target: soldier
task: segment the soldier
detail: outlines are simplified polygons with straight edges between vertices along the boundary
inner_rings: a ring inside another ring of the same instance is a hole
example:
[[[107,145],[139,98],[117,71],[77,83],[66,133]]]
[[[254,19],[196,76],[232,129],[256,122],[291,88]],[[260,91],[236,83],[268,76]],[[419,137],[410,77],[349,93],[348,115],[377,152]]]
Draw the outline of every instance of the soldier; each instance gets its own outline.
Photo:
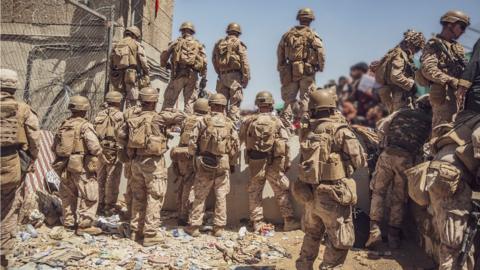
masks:
[[[76,235],[82,235],[85,233],[96,235],[102,232],[100,228],[95,227],[98,202],[98,188],[97,175],[99,159],[102,153],[102,149],[93,125],[85,118],[90,106],[88,99],[82,96],[72,96],[70,100],[68,107],[71,112],[71,116],[63,122],[55,136],[52,148],[56,156],[53,166],[62,169],[57,170],[61,178],[59,195],[62,201],[63,219],[63,225],[69,229],[76,229]]]
[[[311,94],[309,103],[310,119],[304,122],[300,131],[300,140],[301,150],[299,180],[293,183],[293,192],[300,201],[304,203],[305,209],[303,219],[305,234],[299,257],[296,262],[297,269],[313,269],[313,263],[318,255],[320,243],[325,235],[327,243],[320,269],[340,269],[345,261],[349,248],[353,246],[354,240],[354,231],[351,207],[356,204],[357,199],[355,182],[351,177],[353,170],[367,166],[364,152],[356,136],[345,123],[339,121],[335,113],[335,97],[328,91],[315,91]]]
[[[1,110],[0,121],[1,125],[0,132],[0,176],[1,184],[0,188],[1,194],[1,253],[0,261],[2,269],[8,265],[7,255],[12,253],[15,239],[17,224],[19,203],[23,195],[23,182],[22,175],[31,168],[38,156],[40,144],[39,139],[39,124],[38,119],[35,113],[27,104],[15,100],[15,92],[18,86],[18,76],[15,71],[8,69],[0,69],[0,106]],[[30,156],[31,162],[21,164],[27,160],[21,160],[20,155],[20,151]]]
[[[432,149],[434,153],[433,161],[431,161],[426,172],[426,181],[429,185],[428,194],[430,204],[432,211],[434,231],[438,232],[440,241],[439,254],[439,270],[456,269],[469,270],[474,269],[474,250],[466,251],[466,260],[464,265],[460,264],[459,256],[462,251],[462,246],[469,224],[469,214],[472,210],[472,189],[480,190],[480,184],[478,180],[480,173],[480,113],[470,110],[466,110],[459,113],[453,125],[453,129],[438,137],[432,142]]]
[[[433,115],[432,126],[434,127],[440,124],[451,122],[453,114],[457,111],[457,104],[455,95],[458,85],[459,79],[465,67],[465,60],[464,49],[462,45],[456,41],[464,33],[466,28],[470,23],[470,19],[465,13],[458,11],[449,11],[441,17],[440,21],[442,25],[442,32],[428,41],[423,51],[421,58],[421,71],[416,79],[423,84],[430,85],[430,100]]]
[[[194,38],[195,30],[194,25],[189,22],[185,22],[180,26],[181,36],[169,45],[167,50],[163,51],[161,55],[161,66],[171,70],[171,79],[164,93],[164,101],[162,110],[172,108],[175,104],[181,91],[183,90],[184,102],[184,111],[187,113],[192,113],[192,106],[198,95],[198,86],[197,88],[198,74],[202,77],[200,84],[206,84],[207,68],[207,63],[204,45]]]
[[[149,75],[150,71],[145,54],[144,48],[139,41],[141,38],[141,31],[136,26],[132,26],[125,29],[124,34],[124,38],[119,41],[113,48],[111,56],[110,65],[111,70],[110,76],[110,80],[113,90],[124,93],[126,100],[126,106],[127,108],[137,104],[138,100],[138,96],[139,82],[149,85]],[[141,74],[137,73],[141,70]],[[123,110],[123,103],[121,107]],[[139,81],[140,76],[142,79]]]
[[[117,153],[120,148],[116,140],[116,135],[117,131],[124,122],[123,114],[120,110],[121,102],[123,97],[119,92],[113,91],[109,91],[105,97],[107,108],[98,113],[94,121],[94,126],[103,149],[101,163],[98,180],[99,184],[99,203],[98,212],[103,213],[108,216],[112,215],[115,209],[118,197],[121,174],[122,164],[118,158]]]
[[[424,95],[417,100],[415,109],[411,109],[406,105],[385,119],[379,126],[381,141],[381,146],[383,150],[378,159],[370,186],[372,190],[372,196],[370,212],[370,235],[365,247],[373,246],[382,240],[380,228],[380,224],[384,216],[384,209],[386,202],[390,202],[390,210],[388,220],[388,243],[391,248],[398,248],[400,241],[400,234],[403,217],[405,213],[405,205],[408,201],[407,186],[407,178],[404,172],[415,165],[417,158],[423,156],[422,150],[431,132],[431,107],[428,100],[428,95]],[[386,198],[389,194],[390,198]]]
[[[188,116],[182,125],[180,136],[180,140],[178,146],[172,149],[170,153],[173,164],[174,171],[177,177],[175,182],[179,181],[177,196],[177,201],[179,216],[179,224],[186,225],[188,221],[188,217],[192,202],[193,202],[193,188],[194,177],[193,156],[190,155],[188,151],[188,145],[191,134],[194,128],[203,117],[208,114],[210,110],[207,99],[200,98],[195,101],[193,106],[194,114]]]
[[[194,156],[195,171],[194,192],[194,199],[191,212],[189,218],[189,226],[184,230],[189,234],[195,237],[200,236],[199,228],[202,224],[205,208],[205,203],[210,190],[213,188],[215,195],[214,235],[218,237],[222,236],[227,219],[226,206],[226,197],[230,190],[230,186],[229,173],[234,173],[236,160],[239,149],[239,139],[233,123],[225,114],[227,102],[226,98],[221,94],[217,94],[210,95],[209,102],[211,110],[211,114],[202,118],[192,131],[189,142],[189,151],[190,155]]]
[[[284,231],[288,231],[295,230],[300,228],[300,223],[295,220],[292,204],[289,195],[289,180],[284,173],[290,168],[290,161],[288,141],[288,133],[278,116],[272,115],[274,101],[270,92],[262,91],[257,94],[255,101],[256,106],[259,108],[259,112],[247,118],[242,124],[240,131],[240,137],[241,143],[246,143],[245,159],[249,166],[251,176],[248,187],[249,199],[250,220],[253,223],[254,231],[259,231],[264,223],[263,219],[262,194],[266,181],[268,181],[273,190],[279,206],[281,215],[284,219]]]
[[[476,111],[480,114],[480,37],[475,44],[472,51],[472,55],[459,83],[459,88],[457,92],[457,99],[459,99],[459,110],[463,109]]]
[[[247,49],[244,43],[239,38],[242,32],[239,24],[235,23],[230,23],[226,30],[227,36],[219,40],[215,45],[213,50],[212,61],[215,70],[218,75],[216,89],[217,93],[221,93],[226,97],[229,105],[227,116],[236,123],[239,123],[240,119],[240,104],[243,98],[243,89],[246,88],[250,78],[250,73],[247,55]]]
[[[293,114],[292,108],[296,102],[297,94],[300,94],[300,105],[302,114],[306,114],[310,91],[311,92],[315,90],[315,73],[324,70],[325,52],[322,42],[317,33],[310,28],[310,24],[315,18],[312,10],[308,8],[298,10],[297,19],[301,24],[292,28],[286,33],[282,37],[278,45],[277,52],[278,63],[277,68],[279,72],[282,86],[281,90],[282,98],[285,104],[281,117],[286,128],[291,128]]]
[[[184,114],[170,111],[164,111],[159,114],[155,110],[159,95],[157,90],[149,87],[140,90],[140,100],[142,104],[142,111],[132,117],[128,118],[121,128],[118,134],[119,142],[132,153],[130,187],[132,196],[131,215],[130,225],[132,230],[131,239],[135,241],[140,241],[143,235],[143,246],[147,247],[163,242],[163,238],[157,234],[157,230],[160,224],[160,213],[164,200],[167,184],[167,171],[164,158],[164,154],[167,150],[167,128],[184,120]]]
[[[409,30],[404,33],[404,37],[400,44],[388,52],[382,59],[379,65],[380,67],[376,70],[375,75],[377,82],[384,84],[379,90],[379,94],[382,102],[387,108],[390,114],[391,113],[409,104],[410,100],[417,92],[416,85],[414,79],[414,74],[416,69],[413,60],[413,56],[425,46],[425,39],[422,33],[413,30]]]

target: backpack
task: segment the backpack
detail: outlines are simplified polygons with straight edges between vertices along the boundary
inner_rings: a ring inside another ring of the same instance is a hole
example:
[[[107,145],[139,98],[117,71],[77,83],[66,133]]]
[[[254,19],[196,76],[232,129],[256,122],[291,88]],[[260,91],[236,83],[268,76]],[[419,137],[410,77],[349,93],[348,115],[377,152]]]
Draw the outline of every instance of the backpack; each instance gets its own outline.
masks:
[[[5,147],[22,144],[26,142],[26,135],[23,126],[23,120],[25,112],[21,107],[17,101],[12,96],[3,94],[0,98],[0,147]]]
[[[308,28],[301,29],[293,28],[286,34],[285,40],[286,58],[291,62],[304,61],[308,56],[308,42],[310,33]]]
[[[199,119],[199,116],[193,115],[191,116],[186,118],[184,123],[182,129],[180,136],[179,146],[187,146],[189,142],[190,136]]]
[[[274,145],[275,141],[275,137],[278,128],[275,120],[271,115],[259,114],[251,123],[248,127],[247,131],[246,144],[246,148],[249,150],[253,150],[261,152],[270,152]]]
[[[200,149],[201,153],[209,153],[213,155],[218,156],[228,154],[230,150],[229,147],[230,131],[232,127],[232,123],[228,119],[228,118],[222,115],[214,115],[210,117],[205,117],[206,128],[200,136]]]
[[[128,130],[129,130],[127,147],[137,149],[144,149],[146,154],[157,155],[161,155],[166,152],[167,148],[166,141],[166,137],[162,135],[154,135],[152,129],[152,121],[156,114],[155,112],[149,112],[143,112],[136,116],[131,117],[127,120]]]
[[[111,142],[115,142],[116,140],[115,132],[116,128],[116,122],[113,117],[114,110],[113,112],[109,109],[107,109],[99,114],[95,119],[95,123],[94,127],[100,142],[107,141]]]
[[[375,72],[375,78],[376,82],[382,85],[383,85],[387,84],[388,80],[388,74],[386,73],[389,73],[390,65],[391,60],[395,54],[394,55],[394,51],[397,49],[392,49],[377,63],[376,64],[374,74]]]
[[[119,41],[114,47],[112,53],[112,65],[117,69],[125,69],[131,66],[137,66],[136,54],[137,56],[136,50],[137,50],[136,46],[137,46],[134,40],[130,38],[124,38]]]
[[[242,65],[240,60],[240,56],[238,52],[238,47],[241,46],[238,39],[230,38],[227,37],[219,41],[216,46],[218,55],[217,62],[218,66],[221,71],[226,70],[238,70],[242,68]]]
[[[84,124],[88,122],[85,118],[76,118],[74,119],[67,119],[62,125],[59,129],[55,137],[54,151],[57,157],[69,157],[73,154],[83,154],[84,152],[83,144],[81,141],[81,129]]]
[[[197,57],[199,53],[199,46],[194,39],[190,40],[184,39],[183,38],[179,40],[174,48],[173,55],[174,63],[177,65],[192,67],[196,67]],[[200,66],[202,65],[197,65]]]

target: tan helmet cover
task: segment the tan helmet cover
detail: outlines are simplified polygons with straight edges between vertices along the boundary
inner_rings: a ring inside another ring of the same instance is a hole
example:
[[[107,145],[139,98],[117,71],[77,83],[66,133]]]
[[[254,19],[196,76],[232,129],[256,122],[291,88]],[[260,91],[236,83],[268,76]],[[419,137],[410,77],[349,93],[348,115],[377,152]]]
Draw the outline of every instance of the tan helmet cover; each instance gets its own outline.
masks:
[[[106,102],[116,103],[120,103],[123,98],[123,96],[120,92],[116,91],[111,91],[106,94],[105,99]]]
[[[323,90],[317,90],[313,92],[310,94],[309,109],[321,109],[336,108],[336,95],[331,94],[331,91]]]
[[[274,104],[274,100],[272,95],[270,92],[266,91],[260,91],[256,96],[255,100],[255,104],[256,106],[260,106],[266,104],[272,105]]]
[[[134,35],[137,39],[140,39],[141,37],[141,32],[139,28],[135,26],[130,26],[125,29],[125,33],[130,33]]]
[[[18,86],[18,75],[16,71],[9,69],[0,69],[0,76],[1,88],[4,89],[9,89],[16,90]]]
[[[315,20],[315,17],[312,9],[308,8],[303,8],[298,11],[296,19],[299,20],[305,18],[312,20]]]
[[[224,95],[219,93],[215,93],[209,97],[209,102],[208,102],[210,106],[213,105],[220,105],[225,106],[227,105],[227,101]]]
[[[89,100],[85,97],[83,96],[77,95],[71,97],[68,105],[69,110],[74,111],[88,111],[90,108]]]
[[[461,11],[453,10],[449,10],[451,11],[448,11],[441,17],[440,22],[443,23],[454,23],[459,21],[465,23],[468,27],[470,24],[470,19],[468,15]]]
[[[198,98],[195,102],[193,106],[194,112],[199,113],[208,113],[210,110],[209,103],[208,99],[202,98]]]
[[[194,33],[196,32],[195,28],[193,24],[194,23],[189,22],[186,22],[182,23],[179,30],[182,31],[182,30],[186,30],[186,29],[190,30]]]
[[[227,26],[226,33],[235,32],[239,34],[241,34],[242,33],[240,25],[237,23],[231,23]]]
[[[159,94],[157,90],[151,87],[146,87],[142,89],[141,89],[139,94],[140,98],[140,101],[145,102],[157,102],[159,97]]]

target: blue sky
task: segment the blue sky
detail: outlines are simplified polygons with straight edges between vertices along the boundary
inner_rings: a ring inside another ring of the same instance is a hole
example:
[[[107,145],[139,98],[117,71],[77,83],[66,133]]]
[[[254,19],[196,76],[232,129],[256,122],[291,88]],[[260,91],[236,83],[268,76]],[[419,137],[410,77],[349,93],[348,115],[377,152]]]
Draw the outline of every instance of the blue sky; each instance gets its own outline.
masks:
[[[176,0],[175,5],[173,29],[173,39],[179,36],[178,28],[183,21],[190,21],[194,23],[197,31],[196,36],[206,47],[209,66],[207,89],[214,90],[217,76],[211,63],[211,52],[216,41],[225,35],[225,29],[228,23],[236,22],[241,25],[243,32],[241,38],[248,48],[252,79],[244,92],[243,108],[252,108],[257,91],[268,90],[272,92],[277,102],[281,102],[279,77],[276,68],[276,47],[283,33],[296,24],[295,16],[298,8],[309,7],[314,10],[316,18],[312,25],[323,40],[326,51],[326,64],[324,72],[317,75],[317,84],[322,85],[330,79],[336,79],[341,75],[348,75],[349,67],[359,61],[369,62],[379,58],[390,48],[394,46],[400,41],[405,30],[411,28],[424,33],[427,38],[440,31],[439,17],[449,9],[461,10],[470,14],[473,28],[480,29],[480,1],[476,0],[404,0],[400,1],[356,0],[317,1],[299,0],[242,0]],[[480,35],[469,31],[459,40],[465,45],[471,47]]]

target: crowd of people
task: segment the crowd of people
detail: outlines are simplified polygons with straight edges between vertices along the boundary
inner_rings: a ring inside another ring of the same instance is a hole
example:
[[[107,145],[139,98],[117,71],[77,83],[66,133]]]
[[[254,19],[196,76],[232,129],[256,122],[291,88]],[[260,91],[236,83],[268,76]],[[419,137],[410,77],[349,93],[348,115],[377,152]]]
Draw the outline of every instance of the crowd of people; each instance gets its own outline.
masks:
[[[450,11],[441,17],[442,32],[426,42],[422,33],[411,30],[405,31],[403,40],[372,66],[361,62],[351,67],[351,82],[342,76],[337,85],[316,89],[315,74],[324,70],[325,54],[321,38],[309,26],[315,18],[312,9],[306,8],[297,12],[298,24],[282,36],[277,51],[282,97],[285,105],[279,117],[273,114],[274,102],[271,92],[261,91],[256,96],[257,113],[241,118],[239,108],[250,77],[246,47],[240,39],[241,27],[234,22],[227,27],[227,35],[215,44],[212,59],[218,77],[216,91],[206,99],[199,97],[205,86],[207,60],[204,46],[194,38],[195,27],[189,22],[180,25],[181,36],[172,42],[161,56],[161,65],[171,70],[171,79],[165,92],[162,111],[156,112],[160,92],[149,85],[149,69],[140,40],[142,32],[136,27],[127,28],[123,39],[114,45],[111,60],[111,89],[105,97],[106,106],[90,123],[86,117],[90,104],[85,96],[72,96],[69,102],[70,117],[64,121],[56,133],[52,149],[56,156],[52,166],[59,175],[64,227],[80,235],[103,233],[96,225],[97,213],[110,215],[116,212],[120,177],[123,168],[127,183],[125,218],[131,229],[130,239],[145,246],[160,245],[164,240],[159,233],[161,209],[167,192],[168,177],[165,156],[168,150],[180,188],[178,194],[179,225],[186,225],[185,231],[193,237],[200,235],[207,196],[213,189],[215,200],[213,236],[222,236],[227,222],[226,197],[230,190],[230,176],[237,170],[240,150],[245,144],[245,156],[250,172],[248,190],[250,219],[253,231],[259,231],[265,224],[262,206],[262,191],[266,182],[271,185],[283,218],[285,231],[300,229],[300,223],[294,215],[290,193],[303,205],[302,228],[305,233],[300,253],[296,261],[296,269],[312,269],[323,239],[326,246],[319,269],[340,269],[355,240],[352,209],[357,202],[356,184],[352,176],[355,170],[368,166],[367,154],[352,124],[367,125],[378,129],[380,154],[376,162],[371,183],[370,236],[365,246],[373,249],[380,241],[386,201],[391,201],[387,225],[388,244],[392,249],[401,246],[400,232],[404,221],[405,204],[409,197],[420,206],[431,207],[434,231],[439,237],[439,269],[474,269],[474,248],[463,249],[470,217],[474,210],[471,191],[479,188],[480,166],[479,45],[477,41],[470,64],[466,64],[462,47],[457,41],[471,21],[464,12]],[[30,107],[14,98],[19,76],[13,70],[1,69],[1,166],[2,218],[1,222],[2,266],[8,266],[7,254],[13,250],[17,213],[14,199],[21,194],[22,172],[28,171],[39,154],[38,118]],[[301,160],[292,165],[288,143],[297,121]],[[169,150],[169,129],[181,125],[179,144]],[[416,97],[416,83],[429,85],[430,95]],[[422,67],[417,71],[413,64],[413,55],[422,50]],[[299,168],[298,179],[288,179],[285,174],[293,165]],[[181,91],[185,97],[184,109],[173,108]],[[379,89],[365,86],[372,85],[372,77]],[[32,160],[25,160],[24,153]]]

